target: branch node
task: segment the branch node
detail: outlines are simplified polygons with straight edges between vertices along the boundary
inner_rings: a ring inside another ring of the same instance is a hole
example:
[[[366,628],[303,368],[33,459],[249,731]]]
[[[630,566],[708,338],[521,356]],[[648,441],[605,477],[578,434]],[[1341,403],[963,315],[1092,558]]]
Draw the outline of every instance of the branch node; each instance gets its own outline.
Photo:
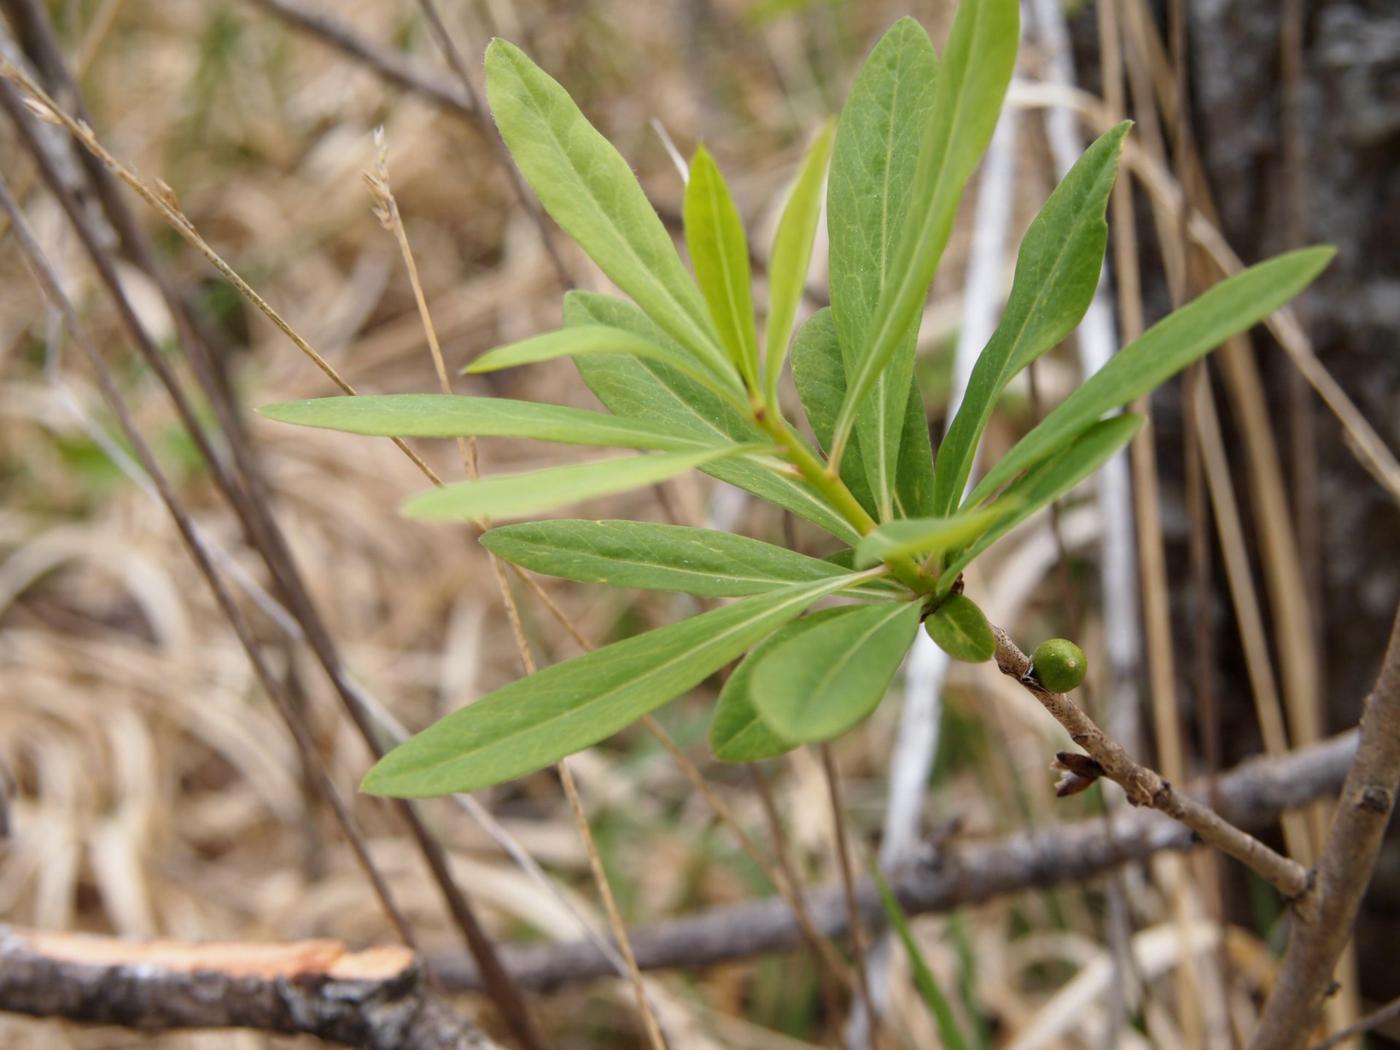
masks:
[[[1357,803],[1357,807],[1364,810],[1381,814],[1388,814],[1392,805],[1391,795],[1384,788],[1372,785],[1367,787],[1361,792]]]

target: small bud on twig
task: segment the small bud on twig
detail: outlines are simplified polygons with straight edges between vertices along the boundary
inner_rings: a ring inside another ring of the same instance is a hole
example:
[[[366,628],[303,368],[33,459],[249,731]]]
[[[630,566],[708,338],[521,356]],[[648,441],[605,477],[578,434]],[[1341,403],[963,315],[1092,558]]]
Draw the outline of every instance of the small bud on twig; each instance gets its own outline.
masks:
[[[1068,797],[1082,792],[1087,789],[1104,774],[1104,768],[1094,759],[1086,754],[1067,752],[1058,752],[1051,768],[1065,773],[1056,784],[1057,797]]]

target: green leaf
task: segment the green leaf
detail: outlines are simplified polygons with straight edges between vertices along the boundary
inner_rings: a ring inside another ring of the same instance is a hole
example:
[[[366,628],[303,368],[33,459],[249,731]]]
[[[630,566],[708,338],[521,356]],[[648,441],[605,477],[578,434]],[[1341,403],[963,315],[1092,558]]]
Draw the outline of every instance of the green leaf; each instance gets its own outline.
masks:
[[[508,561],[536,572],[582,582],[604,583],[610,586],[681,592],[704,597],[728,597],[758,594],[796,583],[850,577],[850,571],[827,562],[750,538],[707,529],[629,521],[550,520],[492,528],[481,537],[481,544]]]
[[[845,376],[837,334],[830,308],[823,308],[807,319],[799,329],[793,344],[793,377],[814,433],[825,447],[829,445],[835,416],[845,391]],[[933,460],[922,399],[911,377],[905,412],[893,508],[901,517],[925,514],[933,489]],[[879,514],[864,467],[863,447],[859,437],[854,435],[841,462],[840,473],[847,487],[872,516]]]
[[[894,510],[900,517],[932,516],[935,480],[934,456],[930,436],[929,423],[917,377],[911,374],[909,396],[907,401],[898,454]]]
[[[1019,0],[963,0],[958,9],[938,74],[930,118],[926,121],[913,180],[908,215],[897,237],[893,266],[876,304],[873,325],[848,369],[848,388],[835,428],[835,454],[843,449],[856,416],[905,341],[916,333],[924,299],[950,234],[957,205],[966,182],[990,140],[1014,66],[1019,35]]]
[[[449,484],[414,497],[401,508],[407,517],[434,520],[469,520],[520,517],[551,511],[560,507],[655,484],[725,456],[753,450],[755,446],[730,446],[680,453],[666,452],[587,462],[512,474],[504,474]]]
[[[1097,470],[1130,441],[1142,426],[1142,417],[1127,412],[1092,424],[1059,452],[1048,459],[1040,462],[1007,489],[1005,493],[989,510],[1010,505],[1012,512],[1002,517],[967,549],[951,562],[939,579],[940,588],[950,587],[960,571],[1001,537],[1044,507],[1061,498]]]
[[[702,145],[697,148],[690,165],[683,206],[684,234],[696,276],[723,346],[735,366],[753,391],[758,389],[758,351],[753,309],[748,246],[742,220],[725,181],[710,153]]]
[[[783,739],[762,720],[753,702],[751,687],[753,670],[773,646],[810,622],[811,617],[786,624],[763,640],[740,662],[723,687],[713,713],[710,730],[710,746],[715,757],[722,761],[734,763],[754,762],[784,754],[797,745]]]
[[[629,165],[583,115],[566,91],[512,43],[496,38],[488,46],[485,57],[487,97],[497,126],[519,169],[548,212],[610,278],[684,348],[721,375],[730,368],[716,338],[700,294],[687,273],[667,231],[639,185]]]
[[[823,447],[829,446],[833,424],[845,389],[845,376],[840,347],[831,308],[827,307],[814,312],[798,329],[793,341],[792,356],[793,379],[812,430]],[[878,515],[878,507],[873,497],[863,463],[863,453],[858,436],[853,438],[840,465],[840,473],[843,481],[856,499],[873,517]]]
[[[765,388],[767,405],[778,405],[778,386],[797,311],[802,299],[821,211],[821,189],[832,147],[834,124],[828,121],[807,152],[775,233],[768,270],[769,306],[765,327]]]
[[[588,387],[611,412],[623,417],[656,422],[692,433],[710,445],[729,440],[742,444],[768,440],[765,435],[728,404],[659,361],[610,355],[576,359],[576,364]],[[854,543],[860,535],[817,494],[799,479],[782,476],[748,460],[718,460],[701,468],[708,474],[750,492],[820,526],[847,543]],[[596,293],[570,292],[564,298],[565,325],[602,324],[626,329],[664,344],[670,339],[634,306]]]
[[[843,583],[837,580],[802,584],[746,599],[599,649],[518,680],[453,713],[390,752],[370,770],[360,787],[369,793],[399,797],[423,797],[478,789],[530,773],[602,740],[705,680],[708,676]]]
[[[941,1044],[947,1050],[965,1050],[969,1045],[960,1028],[948,1000],[942,993],[914,937],[906,916],[879,868],[872,864],[871,874],[880,896],[887,919],[895,930],[909,959],[916,986],[934,1018],[938,1029]]]
[[[627,448],[679,451],[715,446],[692,432],[660,422],[628,419],[583,409],[506,399],[437,394],[400,394],[327,397],[262,406],[258,413],[276,421],[372,436],[409,437],[515,437],[561,443]]]
[[[718,376],[674,345],[662,345],[625,330],[601,325],[588,325],[560,329],[487,351],[464,370],[468,373],[483,373],[565,357],[577,357],[600,353],[627,354],[661,361],[738,406],[745,406],[743,390],[730,371]]]
[[[1070,394],[987,473],[968,498],[969,504],[981,501],[1021,471],[1050,456],[1102,415],[1147,393],[1232,336],[1262,320],[1305,288],[1326,266],[1336,251],[1329,247],[1295,250],[1254,266],[1222,282],[1162,320],[1112,357],[1107,364]]]
[[[1014,375],[1069,334],[1086,313],[1098,284],[1107,238],[1106,208],[1129,123],[1123,122],[1101,137],[1083,154],[1049,198],[1022,240],[1009,301],[997,329],[979,356],[960,407],[938,452],[934,504],[939,514],[951,513],[962,497],[976,454],[977,446],[999,395]]]
[[[920,144],[919,130],[929,123],[935,92],[938,61],[927,34],[917,22],[908,17],[898,20],[873,48],[855,81],[843,109],[834,147],[828,194],[831,302],[846,374],[853,374],[872,337],[882,294],[895,278],[896,245],[909,220]],[[916,331],[904,332],[887,368],[879,374],[854,420],[869,488],[878,497],[877,517],[890,518],[905,417],[906,391],[912,384]]]
[[[957,660],[975,663],[989,661],[995,653],[996,639],[985,616],[977,605],[964,595],[958,594],[949,597],[926,618],[925,625],[928,634],[948,655]]]
[[[862,538],[856,549],[855,566],[861,568],[898,556],[935,556],[970,543],[1008,514],[1011,508],[1006,501],[1000,500],[991,507],[944,517],[907,519],[885,523]]]
[[[852,605],[826,610],[808,617],[808,626],[775,644],[755,666],[749,691],[762,719],[782,738],[798,743],[834,738],[869,715],[881,701],[917,630],[921,611],[917,602],[876,605]]]

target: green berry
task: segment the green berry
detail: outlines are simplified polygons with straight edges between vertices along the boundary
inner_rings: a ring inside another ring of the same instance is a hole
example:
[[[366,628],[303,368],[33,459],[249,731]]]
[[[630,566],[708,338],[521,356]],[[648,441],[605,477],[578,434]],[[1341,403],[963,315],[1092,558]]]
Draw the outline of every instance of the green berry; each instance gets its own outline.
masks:
[[[1066,639],[1058,638],[1044,641],[1033,652],[1031,672],[1044,688],[1054,693],[1066,693],[1078,687],[1084,679],[1087,671],[1087,661],[1084,653],[1078,645]]]

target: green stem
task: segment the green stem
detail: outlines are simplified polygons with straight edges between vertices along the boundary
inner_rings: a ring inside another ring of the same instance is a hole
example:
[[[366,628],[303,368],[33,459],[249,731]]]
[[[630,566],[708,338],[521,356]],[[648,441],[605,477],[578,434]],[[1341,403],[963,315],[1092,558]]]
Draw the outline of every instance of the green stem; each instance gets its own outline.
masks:
[[[828,471],[827,467],[795,433],[781,415],[756,402],[752,407],[754,421],[779,445],[807,482],[823,496],[831,506],[863,536],[876,529],[877,523],[853,495],[841,479]],[[932,590],[935,582],[933,578],[922,572],[912,558],[904,555],[885,560],[891,573],[917,593],[926,593]]]

